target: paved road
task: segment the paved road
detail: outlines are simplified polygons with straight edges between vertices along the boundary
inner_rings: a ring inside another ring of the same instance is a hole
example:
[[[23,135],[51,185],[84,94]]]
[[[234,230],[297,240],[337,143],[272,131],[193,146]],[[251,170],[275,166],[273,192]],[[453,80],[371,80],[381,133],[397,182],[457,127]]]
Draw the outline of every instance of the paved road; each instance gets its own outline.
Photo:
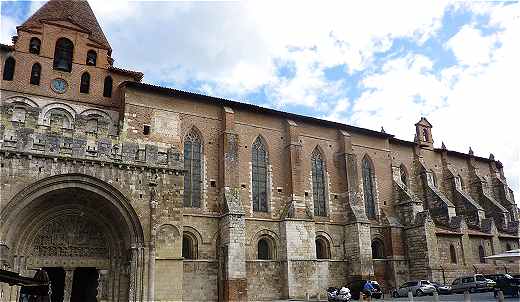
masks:
[[[493,295],[492,291],[491,293],[478,293],[470,294],[472,302],[497,302]],[[453,294],[451,295],[440,295],[439,298],[440,301],[464,301],[464,294]],[[373,299],[372,302],[395,301],[409,301],[408,298],[399,298],[395,299],[390,297],[383,299]],[[422,297],[414,297],[414,301],[426,301],[430,302],[434,300],[432,296],[424,296]],[[507,302],[519,302],[520,300],[519,298],[506,297],[505,300]],[[279,301],[288,301],[286,300],[281,300]],[[290,300],[292,302],[295,300]]]
[[[494,297],[492,291],[487,293],[478,293],[470,294],[471,301],[479,302],[483,301],[490,302],[495,302],[496,300]],[[450,295],[439,295],[439,301],[464,301],[464,294],[452,294]],[[414,301],[433,301],[433,296],[424,296],[422,297],[414,297]],[[396,299],[390,298],[382,300],[372,300],[375,301],[408,301],[408,298],[400,298]],[[506,297],[505,301],[516,302],[520,301],[518,298],[514,298]]]

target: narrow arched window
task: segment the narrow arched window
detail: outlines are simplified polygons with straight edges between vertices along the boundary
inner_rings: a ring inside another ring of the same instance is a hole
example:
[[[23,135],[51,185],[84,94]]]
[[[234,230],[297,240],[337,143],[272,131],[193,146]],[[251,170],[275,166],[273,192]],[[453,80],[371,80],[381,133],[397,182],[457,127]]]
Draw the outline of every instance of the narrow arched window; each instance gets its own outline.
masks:
[[[325,237],[321,236],[318,236],[315,241],[316,249],[316,258],[319,259],[330,259],[330,251],[328,241]]]
[[[106,97],[111,97],[112,93],[112,89],[113,81],[111,76],[107,76],[104,81],[104,89],[103,96]]]
[[[32,37],[30,40],[29,47],[29,52],[33,54],[37,54],[38,55],[40,53],[41,43],[40,39],[36,37]]]
[[[97,57],[97,53],[93,50],[89,50],[87,53],[86,61],[86,65],[94,66],[96,65]]]
[[[16,62],[14,58],[12,57],[8,57],[5,61],[4,65],[3,74],[3,80],[8,81],[12,81],[14,76]]]
[[[486,263],[485,255],[485,251],[483,246],[481,244],[478,249],[480,263]]]
[[[429,136],[428,129],[424,128],[423,131],[423,140],[426,142],[430,141],[429,140]]]
[[[449,251],[450,255],[450,259],[451,263],[455,264],[457,263],[457,259],[455,247],[451,244],[450,243]]]
[[[316,147],[311,156],[312,166],[312,181],[313,191],[314,213],[317,216],[326,216],[325,193],[325,181],[324,176],[325,172],[324,161],[321,152]]]
[[[267,156],[266,147],[259,136],[255,141],[252,146],[252,183],[253,211],[268,212],[267,203]]]
[[[403,164],[401,164],[400,169],[400,178],[402,182],[405,186],[408,186],[408,174],[406,168]]]
[[[30,80],[30,84],[34,85],[38,85],[40,84],[41,72],[41,65],[38,63],[36,63],[32,65]]]
[[[88,94],[89,93],[90,81],[90,76],[88,72],[84,72],[81,77],[80,86],[80,93],[84,93]]]
[[[202,179],[201,175],[202,157],[202,150],[201,139],[198,133],[193,128],[185,138],[184,145],[184,167],[186,171],[184,177],[184,207],[200,207],[201,193],[201,183]]]
[[[57,40],[55,48],[54,59],[53,65],[54,69],[70,72],[72,68],[72,64],[74,47],[72,42],[66,38],[61,38]]]
[[[457,188],[461,189],[462,191],[463,187],[463,183],[462,178],[459,174],[455,179],[456,184]]]
[[[195,238],[190,234],[183,234],[182,249],[182,257],[185,259],[197,259],[198,246],[196,238]]]
[[[268,238],[261,238],[258,242],[257,250],[258,248],[257,258],[261,260],[270,260],[273,258],[272,251],[272,247]]]
[[[384,245],[382,241],[378,239],[374,239],[376,240],[373,240],[371,245],[372,251],[372,258],[375,259],[383,259],[385,258]]]
[[[376,218],[375,202],[374,193],[374,172],[371,160],[365,156],[362,163],[363,186],[365,207],[366,214],[368,218]]]

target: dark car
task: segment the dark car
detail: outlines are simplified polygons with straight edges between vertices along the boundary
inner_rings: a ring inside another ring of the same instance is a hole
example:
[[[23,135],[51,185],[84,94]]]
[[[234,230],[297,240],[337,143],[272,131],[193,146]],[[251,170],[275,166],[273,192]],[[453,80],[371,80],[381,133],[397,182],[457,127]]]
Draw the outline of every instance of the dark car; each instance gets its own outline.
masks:
[[[349,284],[348,287],[350,290],[353,299],[357,300],[361,298],[360,297],[363,291],[364,286],[367,281],[367,280],[356,280]],[[371,281],[369,279],[368,282],[371,282],[374,289],[372,290],[371,295],[374,298],[378,299],[382,298],[383,294],[381,288],[377,282],[378,281]]]
[[[448,295],[452,293],[451,286],[447,285],[444,285],[438,282],[430,282],[436,289],[439,295],[440,294]]]
[[[487,278],[496,281],[495,289],[494,287],[495,298],[497,295],[500,289],[505,295],[509,295],[515,297],[519,297],[520,283],[520,279],[517,279],[508,274],[490,274],[484,276]]]

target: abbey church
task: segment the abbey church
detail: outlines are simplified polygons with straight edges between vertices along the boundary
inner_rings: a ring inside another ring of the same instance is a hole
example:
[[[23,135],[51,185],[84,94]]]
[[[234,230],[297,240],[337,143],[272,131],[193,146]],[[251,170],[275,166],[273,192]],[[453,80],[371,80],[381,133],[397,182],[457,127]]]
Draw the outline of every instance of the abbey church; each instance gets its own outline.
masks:
[[[324,298],[328,286],[339,286],[357,279],[376,279],[386,292],[406,281],[421,278],[448,284],[463,274],[519,272],[520,266],[484,257],[520,247],[519,216],[512,190],[508,187],[501,162],[492,155],[453,152],[443,145],[435,149],[433,127],[426,118],[417,118],[415,139],[401,140],[388,133],[308,117],[215,97],[142,83],[143,73],[116,67],[109,42],[87,1],[51,0],[20,25],[11,45],[0,44],[0,268],[30,277],[43,268],[52,282],[52,301],[253,301],[317,297]],[[19,301],[20,287],[1,285],[5,301]]]

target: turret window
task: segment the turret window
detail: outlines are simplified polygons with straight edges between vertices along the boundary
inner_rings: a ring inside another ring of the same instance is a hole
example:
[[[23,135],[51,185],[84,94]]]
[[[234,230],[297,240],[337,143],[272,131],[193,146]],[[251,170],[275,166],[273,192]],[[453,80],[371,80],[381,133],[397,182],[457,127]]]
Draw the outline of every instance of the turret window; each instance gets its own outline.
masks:
[[[55,48],[54,59],[53,65],[54,69],[63,71],[70,72],[72,68],[73,52],[74,48],[73,44],[69,39],[65,38],[61,38],[57,40]]]
[[[41,42],[39,38],[34,37],[30,39],[29,50],[30,53],[39,55],[41,46]]]
[[[30,84],[34,85],[38,85],[40,84],[41,70],[41,65],[38,63],[36,63],[32,65],[30,80]]]
[[[93,50],[89,50],[87,53],[86,61],[86,65],[94,66],[96,65],[97,57],[97,53]]]
[[[84,72],[81,77],[80,88],[80,93],[84,93],[88,94],[89,92],[90,80],[90,76],[88,72]]]
[[[106,97],[111,97],[112,93],[112,89],[113,81],[111,77],[112,76],[107,76],[104,81],[104,89],[103,96]]]
[[[8,81],[12,81],[14,76],[16,62],[14,58],[12,57],[8,57],[5,62],[4,64],[3,75],[3,80]]]

